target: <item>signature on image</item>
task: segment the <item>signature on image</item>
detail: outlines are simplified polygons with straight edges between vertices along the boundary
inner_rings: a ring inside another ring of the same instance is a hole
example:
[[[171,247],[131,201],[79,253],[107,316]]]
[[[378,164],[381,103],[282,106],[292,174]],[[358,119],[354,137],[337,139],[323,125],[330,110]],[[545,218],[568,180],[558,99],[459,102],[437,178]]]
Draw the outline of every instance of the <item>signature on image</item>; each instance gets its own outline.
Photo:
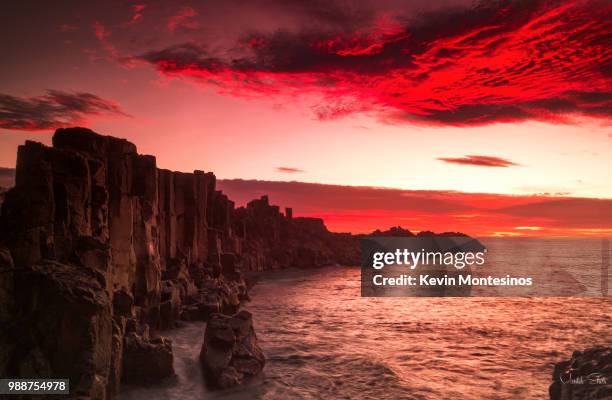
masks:
[[[560,374],[559,378],[562,384],[600,384],[604,385],[607,384],[607,377],[603,374],[596,372],[591,373],[591,374],[584,376],[573,377],[571,373],[567,374]]]

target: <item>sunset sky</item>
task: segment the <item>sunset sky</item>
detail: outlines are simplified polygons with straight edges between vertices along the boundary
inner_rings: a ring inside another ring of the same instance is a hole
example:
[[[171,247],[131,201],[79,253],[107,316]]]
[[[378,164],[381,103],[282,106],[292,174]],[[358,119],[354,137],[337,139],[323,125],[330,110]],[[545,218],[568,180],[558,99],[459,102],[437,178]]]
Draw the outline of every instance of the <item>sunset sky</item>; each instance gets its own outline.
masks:
[[[331,229],[358,232],[399,225],[416,230],[460,230],[476,235],[611,235],[612,231],[612,4],[608,1],[506,1],[477,3],[471,0],[363,1],[322,1],[243,0],[218,2],[113,1],[109,2],[62,1],[43,7],[41,2],[25,1],[4,5],[0,18],[0,167],[14,168],[17,146],[28,139],[50,144],[52,132],[58,127],[80,125],[134,142],[141,153],[156,154],[159,167],[183,171],[198,169],[215,172],[222,187],[238,204],[267,193],[274,203],[294,207],[296,215],[322,216]]]

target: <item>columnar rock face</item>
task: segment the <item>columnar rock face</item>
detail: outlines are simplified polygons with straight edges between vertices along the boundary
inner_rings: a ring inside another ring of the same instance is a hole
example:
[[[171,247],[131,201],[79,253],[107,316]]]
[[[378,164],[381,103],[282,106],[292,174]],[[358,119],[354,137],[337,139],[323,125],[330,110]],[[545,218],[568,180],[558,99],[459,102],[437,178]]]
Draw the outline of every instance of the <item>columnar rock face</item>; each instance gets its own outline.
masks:
[[[355,236],[349,234],[333,233],[329,232],[320,218],[294,218],[289,210],[286,217],[281,214],[278,207],[270,205],[267,195],[248,203],[246,207],[235,210],[233,221],[235,234],[242,239],[242,256],[244,269],[254,271],[292,267],[309,268],[335,264],[354,265],[359,265],[359,244]]]
[[[606,347],[594,347],[581,351],[575,351],[570,359],[559,363],[555,365],[552,376],[553,382],[549,388],[550,400],[589,400],[608,399],[612,398],[612,348]]]
[[[179,318],[205,320],[215,313],[233,314],[247,297],[244,272],[295,266],[310,267],[335,263],[358,264],[357,242],[353,236],[329,233],[320,219],[294,218],[290,209],[284,215],[264,197],[237,209],[232,201],[215,188],[215,175],[199,171],[186,173],[157,169],[155,157],[137,154],[136,146],[126,140],[100,135],[83,127],[56,130],[51,148],[28,140],[18,151],[15,187],[5,193],[0,216],[0,317],[16,334],[0,333],[0,345],[7,350],[0,357],[0,376],[70,376],[80,395],[104,399],[114,397],[121,380],[146,381],[146,377],[135,375],[131,367],[150,357],[156,368],[150,373],[157,378],[172,374],[170,341],[150,336],[148,332],[175,327]]]
[[[15,284],[17,288],[29,288],[25,290],[18,289],[15,293],[16,306],[23,319],[19,321],[14,321],[9,330],[13,344],[9,358],[9,376],[38,377],[64,377],[70,379],[71,393],[92,398],[107,398],[109,377],[114,371],[111,361],[112,356],[112,312],[103,274],[91,269],[44,260],[36,263],[16,274]]]

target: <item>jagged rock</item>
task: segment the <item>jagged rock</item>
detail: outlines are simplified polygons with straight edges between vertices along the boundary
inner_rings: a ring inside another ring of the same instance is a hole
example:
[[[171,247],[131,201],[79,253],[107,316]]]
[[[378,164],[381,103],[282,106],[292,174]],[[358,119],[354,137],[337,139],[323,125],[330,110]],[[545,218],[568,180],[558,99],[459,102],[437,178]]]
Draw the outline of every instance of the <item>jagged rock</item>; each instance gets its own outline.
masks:
[[[8,319],[13,308],[14,290],[14,278],[13,274],[14,266],[11,254],[8,248],[0,246],[0,321],[5,321]]]
[[[242,310],[232,317],[220,314],[213,314],[208,322],[201,351],[200,358],[210,384],[216,387],[225,388],[242,384],[246,379],[256,376],[264,368],[265,358],[259,345],[253,328],[252,315],[247,311]]]
[[[172,341],[168,338],[160,337],[151,339],[147,339],[134,332],[130,332],[125,335],[124,349],[122,371],[122,382],[133,384],[141,384],[157,382],[162,379],[174,375],[172,345]]]
[[[169,329],[175,327],[180,317],[181,307],[182,303],[181,298],[181,290],[171,281],[163,281],[162,284],[161,300],[160,311],[161,329]]]
[[[378,229],[371,233],[370,236],[379,236],[402,237],[414,237],[415,235],[409,230],[405,229],[400,226],[395,226],[397,227],[392,227],[387,230],[383,231],[382,231]]]
[[[0,355],[0,376],[7,376],[7,368],[14,350],[15,345],[9,333],[10,329],[9,323],[14,306],[14,267],[12,257],[9,251],[6,247],[0,247],[0,324],[5,329],[0,329]]]
[[[198,288],[202,286],[205,281],[213,276],[213,271],[209,268],[207,268],[205,263],[201,262],[197,262],[199,263],[194,263],[190,265],[188,269],[191,280],[195,286],[196,294]],[[217,277],[220,272],[218,270]]]
[[[212,314],[216,313],[233,314],[238,310],[242,298],[246,297],[246,284],[239,285],[235,282],[228,282],[221,278],[216,279],[209,279],[203,282],[201,287],[196,295],[191,298],[191,303],[184,307],[181,313],[181,319],[189,321],[202,320],[206,321]]]
[[[140,322],[139,318],[128,318],[125,322],[125,333],[134,333],[145,340],[148,340],[150,337],[150,332],[149,325],[145,323]]]
[[[187,303],[189,298],[195,295],[198,290],[191,275],[189,270],[186,265],[186,260],[183,258],[179,258],[168,262],[165,270],[162,275],[162,280],[172,281],[179,290],[181,302]]]
[[[98,239],[91,236],[82,236],[77,238],[73,248],[75,261],[80,265],[97,270],[108,276],[111,272],[111,259],[110,250],[108,244]]]
[[[115,316],[113,319],[112,342],[112,348],[111,361],[108,382],[108,389],[109,397],[114,397],[119,391],[122,373],[124,343],[124,339],[126,328],[126,321],[125,317],[119,316]]]
[[[211,227],[207,232],[208,244],[208,254],[207,261],[214,265],[220,265],[220,258],[222,251],[222,235],[220,231]]]
[[[239,245],[242,268],[247,271],[257,271],[290,267],[311,268],[320,266],[336,264],[359,265],[359,242],[357,237],[350,234],[332,233],[328,231],[321,219],[313,218],[293,217],[293,211],[284,211],[291,214],[291,218],[281,214],[278,207],[270,205],[267,196],[263,196],[248,203],[246,207],[234,210],[232,230],[240,240]]]
[[[556,364],[553,371],[552,378],[553,382],[549,388],[550,400],[600,400],[612,398],[612,348],[608,347],[594,347],[581,351],[575,351],[570,359]]]
[[[135,196],[133,230],[133,249],[136,260],[136,267],[134,281],[134,295],[135,301],[144,311],[144,319],[153,326],[159,326],[159,321],[161,266],[158,248],[158,193],[156,160],[154,156],[136,155],[133,159],[132,183],[130,195]]]
[[[222,268],[222,272],[224,276],[228,279],[232,281],[238,281],[242,279],[242,275],[240,270],[237,264],[237,256],[233,253],[222,253],[220,259]]]
[[[5,194],[8,189],[9,188],[1,187],[0,188],[0,208],[1,208],[3,201],[4,203]]]
[[[51,223],[55,212],[52,179],[52,167],[49,160],[45,156],[46,147],[42,144],[26,141],[25,145],[20,146],[18,150],[16,176],[16,186],[7,192],[2,207],[2,212],[0,223],[5,243],[11,251],[13,259],[16,265],[31,265],[46,256],[54,254],[52,239],[53,227]]]
[[[70,378],[72,394],[102,399],[107,397],[107,382],[111,368],[112,342],[112,326],[111,307],[105,287],[104,276],[96,271],[78,266],[68,265],[50,261],[42,261],[29,267],[21,269],[16,275],[15,285],[16,305],[23,320],[20,328],[16,333],[17,349],[8,376],[38,377],[57,376]]]
[[[134,300],[132,295],[125,290],[121,289],[114,292],[113,297],[113,309],[114,315],[132,318],[135,316]]]

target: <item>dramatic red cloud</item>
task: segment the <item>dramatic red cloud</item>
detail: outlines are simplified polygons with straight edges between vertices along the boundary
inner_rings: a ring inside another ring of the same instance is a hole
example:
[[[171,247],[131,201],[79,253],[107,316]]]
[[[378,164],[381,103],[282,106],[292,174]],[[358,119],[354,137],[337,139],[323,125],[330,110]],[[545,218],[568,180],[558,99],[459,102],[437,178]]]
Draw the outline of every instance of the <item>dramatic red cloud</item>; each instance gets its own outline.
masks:
[[[330,229],[337,231],[368,232],[378,229],[399,225],[412,230],[459,231],[478,236],[504,235],[539,236],[603,236],[612,234],[612,200],[543,196],[513,196],[507,195],[445,191],[416,191],[367,187],[357,187],[295,182],[280,182],[245,180],[220,180],[217,186],[241,206],[256,196],[269,195],[271,203],[294,208],[294,215],[319,217],[323,218]]]
[[[301,169],[289,167],[277,167],[276,170],[277,172],[286,173],[300,173],[305,172]]]
[[[572,122],[584,116],[609,120],[612,108],[612,97],[609,77],[612,66],[610,44],[612,5],[609,1],[590,1],[483,2],[470,10],[439,12],[402,24],[389,19],[379,19],[368,30],[324,29],[295,32],[287,31],[245,35],[235,47],[213,52],[191,42],[149,52],[141,56],[164,74],[190,78],[220,87],[222,91],[241,96],[259,94],[270,96],[310,94],[321,96],[325,101],[314,110],[321,119],[341,117],[354,112],[378,111],[382,119],[390,122],[407,121],[418,124],[471,126],[499,122],[537,120],[559,123]],[[174,17],[181,22],[191,14],[183,12]]]
[[[466,155],[467,156],[454,158],[450,157],[442,157],[437,159],[448,163],[463,165],[479,166],[484,167],[505,167],[516,166],[520,165],[509,160],[502,158],[490,156]]]
[[[119,54],[116,48],[109,40],[112,34],[112,32],[106,28],[106,26],[96,20],[92,25],[94,32],[95,37],[97,38],[105,52],[109,55],[110,59],[119,60]]]
[[[131,21],[131,23],[135,23],[140,20],[143,16],[143,12],[147,5],[143,4],[136,4],[132,6],[133,13]]]
[[[29,98],[22,98],[0,93],[0,128],[6,129],[30,131],[49,130],[67,126],[86,124],[86,116],[109,115],[127,116],[116,103],[101,98],[91,93],[70,93],[49,89],[45,95]]]
[[[112,33],[108,31],[104,25],[97,21],[95,21],[92,25],[94,32],[95,35],[98,40],[103,41],[110,37]]]

